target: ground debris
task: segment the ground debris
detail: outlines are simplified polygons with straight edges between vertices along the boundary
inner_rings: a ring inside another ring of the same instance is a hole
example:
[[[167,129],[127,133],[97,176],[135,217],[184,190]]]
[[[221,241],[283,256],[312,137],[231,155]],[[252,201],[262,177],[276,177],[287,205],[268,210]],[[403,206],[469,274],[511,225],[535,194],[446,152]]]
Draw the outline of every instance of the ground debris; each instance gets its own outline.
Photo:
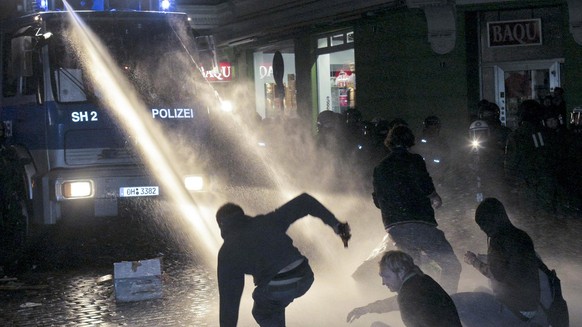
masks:
[[[20,305],[20,308],[30,308],[40,306],[43,304],[32,302],[27,302],[25,303]]]
[[[113,278],[112,274],[108,274],[97,278],[97,284],[102,284],[106,282],[111,281]]]
[[[6,277],[0,278],[0,283],[11,282],[18,280],[16,279],[18,278],[10,277],[4,276]]]

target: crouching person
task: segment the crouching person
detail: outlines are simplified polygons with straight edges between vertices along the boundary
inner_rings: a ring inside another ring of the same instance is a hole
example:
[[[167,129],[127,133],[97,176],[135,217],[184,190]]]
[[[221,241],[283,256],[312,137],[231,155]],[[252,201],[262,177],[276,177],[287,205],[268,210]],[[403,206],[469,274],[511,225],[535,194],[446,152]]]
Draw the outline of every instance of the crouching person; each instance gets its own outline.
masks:
[[[488,238],[488,247],[486,260],[481,259],[478,255],[468,250],[465,256],[464,261],[471,265],[489,279],[493,297],[487,297],[496,301],[495,312],[490,312],[486,315],[491,317],[495,314],[497,326],[548,326],[547,318],[540,305],[540,288],[539,265],[533,242],[529,235],[524,231],[512,224],[502,203],[497,198],[487,198],[478,205],[475,215],[475,221]],[[485,309],[479,300],[475,300],[473,306],[476,313]],[[460,301],[462,296],[458,295]]]
[[[245,275],[252,275],[256,286],[252,296],[254,301],[252,312],[254,318],[261,327],[285,327],[285,309],[294,299],[306,294],[314,281],[314,275],[307,260],[293,244],[292,239],[285,233],[290,225],[299,219],[308,215],[319,218],[339,235],[346,245],[351,235],[348,224],[339,222],[332,213],[311,195],[304,193],[272,212],[254,217],[247,216],[241,207],[232,203],[224,204],[217,212],[216,217],[224,242],[219,252],[217,270],[220,301],[220,327],[233,327],[237,325],[241,297],[243,292]]]
[[[430,326],[435,327],[458,327],[462,326],[454,303],[451,298],[438,283],[429,276],[423,273],[418,266],[414,264],[412,257],[401,251],[387,251],[382,257],[379,263],[380,273],[383,285],[387,286],[390,291],[398,293],[396,296],[374,302],[362,307],[355,308],[347,315],[347,321],[351,322],[365,314],[372,313],[385,313],[399,310],[405,326],[410,327]],[[372,327],[389,326],[376,321]]]

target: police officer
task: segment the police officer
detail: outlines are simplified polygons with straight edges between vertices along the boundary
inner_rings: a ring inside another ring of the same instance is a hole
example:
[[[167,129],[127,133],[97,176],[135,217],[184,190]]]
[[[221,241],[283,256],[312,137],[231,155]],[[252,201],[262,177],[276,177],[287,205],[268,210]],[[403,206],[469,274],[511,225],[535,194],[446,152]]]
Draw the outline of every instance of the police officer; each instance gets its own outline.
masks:
[[[506,177],[518,186],[524,186],[529,199],[536,199],[532,204],[539,205],[550,213],[555,213],[556,208],[555,197],[557,190],[556,158],[550,145],[548,132],[541,124],[543,117],[543,107],[536,100],[525,100],[519,106],[518,112],[519,122],[518,128],[510,134],[507,145],[505,163]]]
[[[501,158],[505,150],[506,145],[508,136],[511,132],[511,129],[503,125],[502,124],[500,118],[500,109],[498,105],[489,101],[487,104],[479,107],[479,119],[485,121],[489,127],[489,131],[490,135],[489,142],[490,148],[496,152],[495,156],[499,155]],[[502,169],[502,165],[497,168]]]

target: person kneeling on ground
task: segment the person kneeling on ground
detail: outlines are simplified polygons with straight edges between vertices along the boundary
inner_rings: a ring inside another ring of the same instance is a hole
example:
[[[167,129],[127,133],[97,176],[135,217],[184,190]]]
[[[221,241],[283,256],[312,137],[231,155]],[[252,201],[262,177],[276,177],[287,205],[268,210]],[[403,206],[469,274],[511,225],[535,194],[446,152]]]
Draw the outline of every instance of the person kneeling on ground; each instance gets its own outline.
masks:
[[[489,279],[491,289],[495,299],[498,303],[497,310],[500,314],[497,320],[500,326],[548,326],[547,318],[540,306],[540,290],[539,265],[533,242],[530,236],[524,231],[512,224],[502,203],[497,198],[487,198],[477,206],[475,214],[475,221],[488,238],[488,247],[486,261],[482,260],[477,254],[467,250],[464,258],[465,262],[471,265]]]
[[[387,286],[391,292],[398,292],[397,296],[373,302],[365,306],[353,309],[347,316],[347,321],[352,322],[366,313],[384,313],[399,310],[405,326],[410,327],[432,326],[453,327],[462,326],[454,303],[451,298],[440,285],[429,276],[423,273],[419,267],[415,265],[412,257],[401,251],[387,251],[382,257],[379,263],[380,273],[383,285]],[[387,325],[377,322],[371,326],[379,327]]]

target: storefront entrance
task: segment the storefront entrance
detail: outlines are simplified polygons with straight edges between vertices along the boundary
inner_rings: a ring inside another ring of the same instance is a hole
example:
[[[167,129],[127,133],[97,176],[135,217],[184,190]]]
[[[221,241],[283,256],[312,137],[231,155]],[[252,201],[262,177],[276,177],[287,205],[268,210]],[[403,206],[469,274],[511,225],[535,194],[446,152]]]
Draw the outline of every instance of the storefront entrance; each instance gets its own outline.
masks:
[[[561,84],[560,75],[562,59],[554,60],[532,61],[519,62],[497,63],[483,67],[483,84],[484,94],[489,93],[500,108],[501,112],[501,120],[504,125],[514,130],[517,126],[517,112],[519,104],[523,101],[529,99],[533,99],[542,103],[545,96],[551,95],[555,87],[559,87]]]

